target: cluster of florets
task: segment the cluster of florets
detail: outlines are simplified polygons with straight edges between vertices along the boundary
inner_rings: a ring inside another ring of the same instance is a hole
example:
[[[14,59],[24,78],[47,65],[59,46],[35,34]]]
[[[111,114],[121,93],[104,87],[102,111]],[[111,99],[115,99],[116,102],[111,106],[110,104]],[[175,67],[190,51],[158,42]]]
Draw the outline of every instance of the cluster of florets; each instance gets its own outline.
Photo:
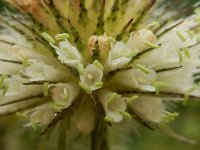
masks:
[[[127,40],[114,38],[107,33],[89,36],[87,45],[84,51],[81,51],[75,42],[69,39],[71,35],[67,33],[56,34],[54,37],[45,32],[40,35],[48,46],[48,53],[39,49],[43,46],[36,47],[36,50],[28,52],[21,46],[8,42],[3,44],[13,45],[11,49],[15,51],[10,55],[8,51],[0,53],[0,65],[6,66],[2,69],[0,78],[1,96],[2,100],[0,110],[0,114],[7,114],[18,111],[18,115],[28,118],[30,122],[27,126],[35,126],[48,125],[58,117],[64,113],[69,109],[73,111],[76,124],[78,129],[83,132],[89,133],[93,130],[95,122],[95,115],[99,113],[103,115],[104,120],[110,123],[116,123],[121,121],[125,118],[130,119],[134,117],[138,117],[148,123],[162,124],[175,119],[179,113],[171,113],[167,111],[165,101],[182,101],[185,105],[190,98],[195,98],[200,97],[199,76],[199,44],[196,39],[196,34],[192,33],[190,29],[197,26],[199,18],[197,14],[187,19],[169,23],[158,30],[155,34],[151,29],[160,26],[156,21],[148,25],[144,28],[128,34]],[[33,49],[33,47],[25,47],[28,49]],[[28,9],[27,12],[35,13]],[[81,30],[81,35],[85,35]],[[14,67],[9,64],[14,63]]]

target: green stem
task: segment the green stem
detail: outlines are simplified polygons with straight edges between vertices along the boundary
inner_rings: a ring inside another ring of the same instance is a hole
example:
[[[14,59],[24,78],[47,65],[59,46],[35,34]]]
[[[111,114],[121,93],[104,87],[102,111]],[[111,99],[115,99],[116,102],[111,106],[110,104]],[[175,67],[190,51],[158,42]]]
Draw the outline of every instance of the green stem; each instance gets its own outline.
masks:
[[[100,113],[96,115],[98,115],[96,118],[96,123],[95,128],[91,135],[91,150],[109,150],[107,139],[107,124],[104,120],[104,116]]]
[[[58,150],[65,150],[66,148],[67,135],[67,131],[68,125],[65,123],[69,121],[70,120],[61,120],[60,125],[60,132],[58,144]]]

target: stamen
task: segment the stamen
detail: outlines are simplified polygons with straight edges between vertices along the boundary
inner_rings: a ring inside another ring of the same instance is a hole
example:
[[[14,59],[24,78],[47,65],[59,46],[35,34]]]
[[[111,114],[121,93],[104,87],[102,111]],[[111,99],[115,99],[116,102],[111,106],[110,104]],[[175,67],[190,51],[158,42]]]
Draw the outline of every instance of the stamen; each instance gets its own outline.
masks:
[[[108,103],[114,102],[113,101],[116,97],[118,94],[115,92],[113,92],[113,94],[112,92],[107,100]]]
[[[30,64],[28,58],[24,57],[22,63],[23,66],[26,67],[30,66]]]
[[[107,38],[108,42],[112,44],[116,42],[116,40],[114,38],[110,37]]]
[[[191,56],[189,50],[190,49],[185,48],[181,49],[183,50],[187,58],[191,58]]]
[[[69,92],[67,88],[64,88],[63,91],[63,95],[61,95],[61,96],[63,100],[68,100],[69,94]]]
[[[127,99],[127,103],[130,104],[134,103],[139,97],[140,96],[135,95],[133,96],[132,96],[128,98]]]
[[[103,86],[103,82],[100,81],[95,83],[95,87],[99,88],[98,89],[102,87]]]
[[[160,46],[158,45],[156,45],[148,41],[143,41],[148,47],[153,48],[160,48]]]
[[[152,22],[151,24],[147,25],[146,29],[154,28],[158,28],[160,25],[161,24],[157,21]]]
[[[32,129],[35,131],[38,129],[37,126],[36,122],[32,120],[30,121]]]
[[[132,57],[131,58],[135,56],[139,53],[139,50],[137,49],[136,49],[132,50],[132,51],[128,57]]]
[[[90,88],[85,84],[81,82],[79,82],[79,85],[86,93],[91,94],[92,92]]]
[[[174,113],[170,113],[166,116],[162,117],[161,120],[160,124],[162,125],[174,120],[179,116],[179,113],[175,112]]]
[[[55,41],[52,36],[51,36],[45,32],[43,32],[42,35],[44,39],[50,43],[53,43],[54,45]]]
[[[176,32],[177,36],[181,39],[180,40],[184,42],[185,40],[186,42],[186,39],[183,34],[179,31]]]
[[[124,117],[130,120],[132,118],[130,114],[128,112],[124,111],[120,111],[119,113]]]
[[[17,118],[18,117],[27,119],[28,117],[26,114],[18,111],[16,113]]]
[[[183,56],[181,51],[180,50],[176,50],[178,54],[179,60],[180,65],[183,61]]]
[[[165,88],[169,86],[169,83],[167,82],[162,82],[152,81],[152,85],[154,86],[156,93],[157,94],[159,94],[159,91],[163,88]]]
[[[114,119],[112,117],[106,116],[105,116],[104,120],[107,122],[112,122],[110,123],[114,122]]]
[[[4,86],[3,92],[2,95],[5,96],[7,91],[8,91],[9,87],[10,86],[5,85],[7,86]]]
[[[83,75],[84,71],[84,69],[83,64],[79,63],[78,66],[78,71],[80,75]]]
[[[191,93],[197,89],[197,85],[196,84],[188,90],[184,95],[184,99],[182,104],[185,105],[187,105],[189,101],[189,97]]]
[[[96,59],[93,63],[95,66],[101,70],[103,70],[103,67],[101,63],[97,60]]]
[[[43,90],[44,96],[48,96],[48,92],[49,88],[51,85],[49,83],[45,82],[43,86]]]
[[[54,103],[50,103],[49,106],[51,108],[57,112],[61,112],[63,108],[65,105],[62,103],[56,102]]]
[[[65,33],[60,33],[62,34],[57,34],[55,35],[55,39],[59,41],[60,40],[64,40],[69,38],[71,36],[69,34]]]
[[[4,82],[7,77],[8,76],[4,74],[4,76],[3,74],[0,78],[0,87],[2,87]]]
[[[139,70],[146,74],[149,74],[150,72],[145,66],[138,64],[136,65]]]

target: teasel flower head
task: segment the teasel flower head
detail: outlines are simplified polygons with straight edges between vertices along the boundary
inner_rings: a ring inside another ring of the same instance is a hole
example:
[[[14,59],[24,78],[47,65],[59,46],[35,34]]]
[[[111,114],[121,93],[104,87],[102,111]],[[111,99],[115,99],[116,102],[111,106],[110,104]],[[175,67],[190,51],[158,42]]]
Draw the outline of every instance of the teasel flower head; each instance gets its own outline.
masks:
[[[50,0],[4,0],[5,7],[0,16],[0,107],[0,115],[3,116],[15,113],[26,118],[28,122],[25,126],[44,129],[43,134],[49,132],[61,122],[65,123],[64,127],[60,125],[61,132],[68,132],[73,124],[77,131],[87,134],[92,134],[92,149],[102,149],[106,134],[102,133],[107,131],[106,127],[113,124],[117,124],[126,120],[136,120],[151,129],[159,129],[177,117],[178,113],[169,108],[168,103],[174,103],[179,102],[185,104],[200,97],[200,68],[199,52],[200,46],[200,13],[199,4],[189,4],[178,0],[174,1],[157,0],[108,0],[68,0],[64,1]],[[176,7],[181,3],[181,7]]]

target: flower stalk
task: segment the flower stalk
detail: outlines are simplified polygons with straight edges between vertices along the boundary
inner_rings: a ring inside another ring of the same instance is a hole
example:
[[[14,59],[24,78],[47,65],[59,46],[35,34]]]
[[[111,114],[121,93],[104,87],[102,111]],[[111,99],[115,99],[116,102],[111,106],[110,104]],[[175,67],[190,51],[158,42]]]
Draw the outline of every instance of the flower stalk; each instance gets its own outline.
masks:
[[[109,150],[107,135],[108,134],[107,127],[108,123],[106,121],[105,123],[104,116],[101,114],[97,114],[95,126],[93,132],[91,134],[91,150]]]

